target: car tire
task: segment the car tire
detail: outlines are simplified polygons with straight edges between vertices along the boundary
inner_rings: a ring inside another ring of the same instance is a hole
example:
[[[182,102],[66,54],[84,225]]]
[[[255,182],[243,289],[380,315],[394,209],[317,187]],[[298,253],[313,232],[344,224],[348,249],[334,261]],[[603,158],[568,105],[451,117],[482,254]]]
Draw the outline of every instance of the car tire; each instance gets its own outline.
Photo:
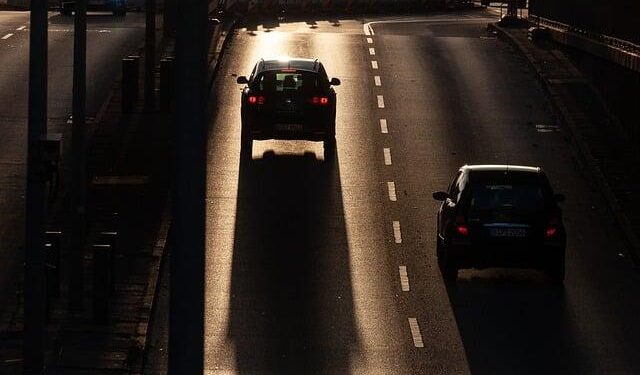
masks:
[[[565,276],[565,261],[563,256],[563,258],[548,266],[545,272],[553,284],[560,285],[564,284]]]
[[[248,130],[248,126],[243,123],[241,129],[241,156],[244,158],[251,158],[252,154],[253,140]]]
[[[336,141],[335,136],[328,136],[323,142],[324,156],[325,160],[330,160],[334,158],[336,153]]]
[[[437,243],[438,263],[443,278],[446,283],[455,283],[458,277],[458,268],[456,263],[454,259],[447,253],[446,248],[438,238]]]

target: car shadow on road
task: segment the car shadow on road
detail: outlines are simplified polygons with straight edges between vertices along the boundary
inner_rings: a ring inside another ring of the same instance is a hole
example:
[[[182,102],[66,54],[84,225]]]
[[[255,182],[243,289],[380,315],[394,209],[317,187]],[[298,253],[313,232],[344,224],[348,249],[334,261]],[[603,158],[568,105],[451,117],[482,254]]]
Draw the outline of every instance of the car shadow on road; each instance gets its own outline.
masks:
[[[447,290],[465,350],[471,372],[475,375],[542,374],[574,374],[583,373],[580,364],[583,358],[579,346],[574,341],[577,337],[570,312],[566,308],[564,287],[553,285],[542,277],[526,274],[524,278],[513,274],[491,277],[495,274],[486,274],[467,278],[462,278],[454,285],[448,285]]]
[[[332,373],[349,374],[353,355],[358,350],[359,338],[355,318],[349,253],[338,164],[335,155],[327,161],[319,160],[313,152],[302,155],[277,155],[270,150],[259,159],[242,161],[240,166],[230,293],[228,339],[234,343],[237,374],[283,374]]]

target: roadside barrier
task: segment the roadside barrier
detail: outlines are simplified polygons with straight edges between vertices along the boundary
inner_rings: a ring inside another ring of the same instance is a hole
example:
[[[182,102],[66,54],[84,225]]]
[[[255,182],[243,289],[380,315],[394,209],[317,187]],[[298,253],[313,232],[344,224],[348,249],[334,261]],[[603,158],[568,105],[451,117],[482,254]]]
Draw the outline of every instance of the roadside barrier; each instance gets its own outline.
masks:
[[[139,59],[129,57],[122,59],[122,113],[132,113],[138,94],[139,88]]]

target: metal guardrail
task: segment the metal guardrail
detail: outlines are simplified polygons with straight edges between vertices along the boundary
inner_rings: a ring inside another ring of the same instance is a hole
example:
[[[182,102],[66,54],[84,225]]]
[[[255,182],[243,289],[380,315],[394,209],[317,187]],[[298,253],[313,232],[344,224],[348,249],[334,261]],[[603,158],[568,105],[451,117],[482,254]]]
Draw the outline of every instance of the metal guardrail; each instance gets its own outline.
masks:
[[[614,37],[571,26],[561,22],[534,15],[530,15],[529,20],[534,23],[545,27],[554,29],[558,31],[575,33],[592,40],[603,44],[609,47],[625,51],[636,55],[640,55],[640,45]]]

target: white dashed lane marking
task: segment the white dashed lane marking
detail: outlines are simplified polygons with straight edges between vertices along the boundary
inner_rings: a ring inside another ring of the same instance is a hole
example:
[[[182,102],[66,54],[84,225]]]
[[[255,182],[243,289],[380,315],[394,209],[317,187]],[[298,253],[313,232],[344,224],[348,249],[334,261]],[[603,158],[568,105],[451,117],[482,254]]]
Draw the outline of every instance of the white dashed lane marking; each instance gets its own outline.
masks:
[[[6,35],[1,38],[2,40],[6,40],[13,36],[15,34],[10,33]]]
[[[420,328],[416,318],[408,318],[410,328],[414,344],[415,347],[419,348],[423,348],[424,344],[420,330]]]
[[[385,108],[385,106],[384,99],[382,95],[377,95],[378,108]]]
[[[401,288],[403,292],[408,292],[410,291],[410,287],[408,275],[406,266],[399,266],[399,271],[401,286]]]
[[[372,44],[373,43],[373,39],[369,37],[367,38],[366,39],[368,44]]]
[[[377,70],[378,69],[378,65],[377,61],[373,60],[375,61],[371,61],[372,68]]]
[[[385,148],[383,149],[384,159],[385,165],[392,165],[391,152],[390,148]]]
[[[388,133],[388,127],[387,120],[385,119],[380,119],[380,125],[381,133],[386,134]]]
[[[396,189],[395,184],[394,182],[387,182],[388,191],[389,199],[394,202],[397,201]]]
[[[375,48],[369,48],[369,53],[370,55],[374,55],[376,54],[375,52]]]
[[[380,76],[374,76],[374,80],[375,86],[379,86],[378,87],[382,85]]]
[[[17,27],[17,31],[22,31],[26,29],[26,26],[22,26],[18,28]]]
[[[394,239],[396,244],[398,244],[402,243],[402,237],[400,223],[399,221],[393,221],[392,223],[394,235]]]

